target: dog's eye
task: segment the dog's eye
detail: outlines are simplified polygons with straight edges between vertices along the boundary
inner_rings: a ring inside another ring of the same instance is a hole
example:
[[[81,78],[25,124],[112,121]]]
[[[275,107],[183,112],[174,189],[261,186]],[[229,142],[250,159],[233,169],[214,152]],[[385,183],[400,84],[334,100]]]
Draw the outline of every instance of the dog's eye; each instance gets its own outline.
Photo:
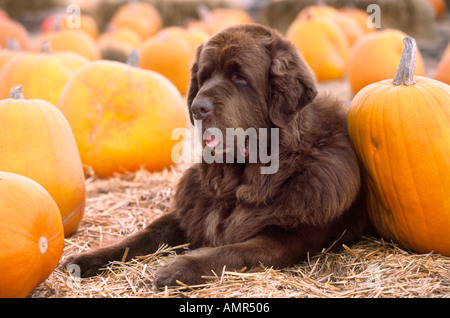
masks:
[[[234,74],[232,78],[232,79],[235,84],[242,85],[247,85],[248,83],[247,79],[242,75],[240,74]]]

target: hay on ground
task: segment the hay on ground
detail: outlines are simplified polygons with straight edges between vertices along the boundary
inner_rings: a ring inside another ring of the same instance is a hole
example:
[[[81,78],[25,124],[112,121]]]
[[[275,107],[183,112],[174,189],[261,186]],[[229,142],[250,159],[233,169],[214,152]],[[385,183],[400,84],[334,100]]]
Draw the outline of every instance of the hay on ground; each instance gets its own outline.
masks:
[[[116,261],[109,264],[103,275],[82,279],[70,276],[58,267],[47,280],[42,283],[31,293],[29,297],[150,297],[154,298],[171,297],[250,297],[438,297],[450,297],[450,257],[432,254],[417,254],[406,251],[393,244],[374,237],[365,237],[362,241],[336,250],[324,251],[319,255],[312,255],[305,261],[289,268],[275,269],[262,265],[256,269],[236,272],[225,270],[221,276],[211,273],[207,283],[197,286],[187,286],[180,282],[180,286],[160,291],[153,289],[152,282],[156,271],[176,256],[172,247],[163,246],[156,253],[136,258],[129,262]],[[156,173],[141,171],[108,179],[88,178],[87,183],[88,194],[86,212],[77,232],[65,240],[65,247],[61,263],[69,255],[85,252],[100,245],[106,245],[121,239],[143,228],[157,218],[169,211],[173,196],[175,186],[183,170],[182,166],[174,169]]]

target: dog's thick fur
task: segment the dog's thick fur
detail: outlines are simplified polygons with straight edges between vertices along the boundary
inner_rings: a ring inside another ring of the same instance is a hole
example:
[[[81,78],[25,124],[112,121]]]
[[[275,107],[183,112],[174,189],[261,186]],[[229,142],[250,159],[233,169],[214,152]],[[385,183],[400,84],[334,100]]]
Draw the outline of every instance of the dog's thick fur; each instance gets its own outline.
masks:
[[[115,245],[68,258],[64,265],[76,264],[80,266],[82,277],[93,275],[110,260],[121,260],[127,247],[127,259],[154,252],[162,244],[177,245],[190,242],[191,252],[178,257],[156,273],[155,284],[158,288],[176,284],[176,279],[190,285],[204,282],[203,275],[211,276],[213,270],[219,276],[225,265],[227,270],[238,270],[263,265],[279,268],[292,265],[304,259],[307,253],[317,253],[339,239],[338,245],[358,239],[368,224],[358,162],[347,134],[346,111],[338,100],[317,93],[315,80],[311,70],[292,45],[274,30],[258,25],[242,25],[228,28],[216,34],[198,50],[197,59],[193,68],[188,100],[191,118],[201,117],[204,129],[214,127],[223,131],[227,128],[279,128],[279,168],[275,174],[260,174],[261,162],[195,164],[185,172],[178,184],[172,211],[140,231]],[[198,114],[192,111],[193,104],[197,109],[200,102],[209,106]]]

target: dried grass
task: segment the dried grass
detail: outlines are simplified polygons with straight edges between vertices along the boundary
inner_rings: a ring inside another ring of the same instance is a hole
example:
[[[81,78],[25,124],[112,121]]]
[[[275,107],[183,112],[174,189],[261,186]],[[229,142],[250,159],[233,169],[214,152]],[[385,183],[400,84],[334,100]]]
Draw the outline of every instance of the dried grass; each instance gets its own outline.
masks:
[[[129,262],[112,262],[103,275],[81,280],[68,275],[58,267],[50,277],[31,293],[29,297],[133,297],[170,298],[175,297],[210,298],[303,297],[307,298],[328,297],[433,297],[445,298],[450,296],[450,257],[432,254],[417,254],[406,251],[393,244],[374,237],[365,237],[361,242],[332,251],[325,251],[319,255],[311,256],[304,262],[292,267],[277,270],[262,266],[257,270],[239,272],[225,271],[220,277],[212,273],[208,283],[196,286],[187,286],[181,283],[179,287],[157,291],[151,286],[155,271],[176,256],[170,247],[164,246],[156,253],[134,259]],[[107,179],[87,178],[88,197],[85,215],[77,232],[66,240],[62,262],[69,255],[85,252],[92,248],[119,240],[144,227],[169,210],[175,187],[184,167],[178,167],[174,169],[156,173],[150,173],[142,170],[134,174],[129,174]]]

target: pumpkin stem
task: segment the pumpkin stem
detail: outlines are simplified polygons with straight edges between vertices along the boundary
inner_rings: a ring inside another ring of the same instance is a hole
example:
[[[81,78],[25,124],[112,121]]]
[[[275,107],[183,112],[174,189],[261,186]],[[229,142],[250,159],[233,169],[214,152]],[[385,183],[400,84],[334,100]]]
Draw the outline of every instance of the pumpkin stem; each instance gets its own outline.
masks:
[[[403,39],[403,49],[401,59],[398,67],[397,72],[393,80],[393,85],[411,85],[415,84],[414,77],[415,68],[416,64],[417,48],[416,42],[414,38],[408,36]]]
[[[18,42],[18,41],[11,37],[10,36],[7,40],[7,50],[14,51],[20,51],[20,46]]]
[[[137,49],[133,49],[129,55],[126,61],[126,65],[127,64],[134,67],[139,67],[139,53]]]
[[[22,85],[18,84],[18,85],[12,88],[9,95],[9,98],[18,99],[24,99],[24,97],[22,93],[23,91]]]
[[[44,41],[41,46],[40,51],[40,53],[50,53],[51,51],[50,42],[48,41]]]

